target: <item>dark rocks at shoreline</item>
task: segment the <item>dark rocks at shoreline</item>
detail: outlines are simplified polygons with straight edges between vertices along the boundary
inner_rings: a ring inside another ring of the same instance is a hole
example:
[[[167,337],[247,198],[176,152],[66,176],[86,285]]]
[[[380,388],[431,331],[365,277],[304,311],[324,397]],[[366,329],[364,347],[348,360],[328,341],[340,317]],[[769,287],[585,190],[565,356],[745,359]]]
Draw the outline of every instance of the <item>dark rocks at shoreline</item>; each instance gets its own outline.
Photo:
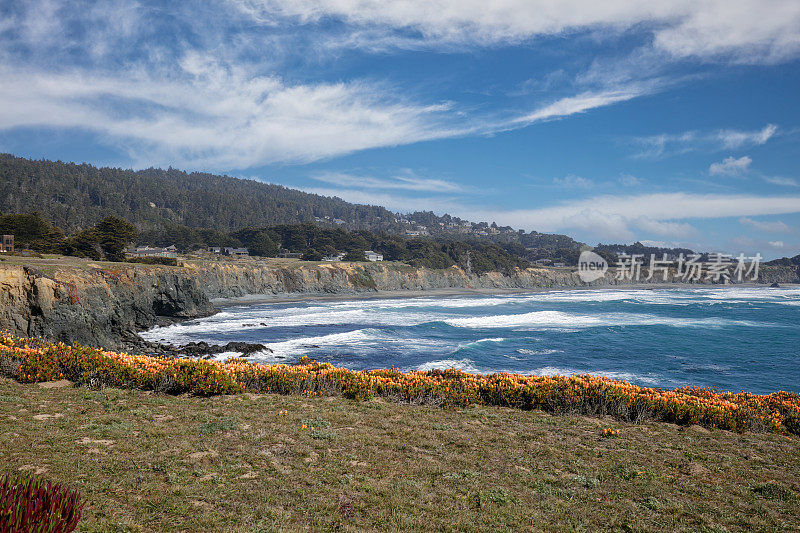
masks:
[[[224,345],[220,345],[210,344],[204,341],[196,342],[192,342],[182,346],[175,346],[144,341],[136,346],[132,351],[146,355],[166,357],[186,357],[207,359],[219,353],[232,352],[238,352],[244,357],[263,351],[272,352],[272,350],[264,345],[258,343],[236,342],[230,342]]]
[[[184,320],[209,316],[217,312],[211,300],[255,295],[349,295],[399,291],[478,290],[495,291],[579,287],[584,288],[619,287],[655,288],[653,283],[626,284],[609,275],[588,285],[583,283],[576,272],[565,269],[532,268],[508,274],[493,273],[470,275],[455,267],[440,270],[383,264],[301,265],[288,267],[270,264],[200,263],[182,267],[175,267],[122,264],[114,265],[73,259],[31,259],[31,265],[0,265],[0,330],[21,337],[42,337],[50,341],[72,343],[142,354],[173,356],[189,355],[180,348],[144,342],[137,333],[155,326],[166,326]],[[759,272],[759,283],[765,286],[775,283],[800,283],[797,266],[766,265]],[[211,355],[227,350],[201,347],[193,349],[200,355]],[[269,318],[261,317],[266,322],[248,322],[246,328],[268,327]],[[683,281],[673,277],[674,286]],[[251,354],[263,348],[244,351]]]
[[[258,343],[236,342],[230,342],[224,345],[213,345],[203,341],[199,342],[192,342],[177,348],[178,353],[193,357],[198,357],[227,352],[240,352],[244,357],[260,351],[267,351],[271,352],[272,350],[263,345]]]

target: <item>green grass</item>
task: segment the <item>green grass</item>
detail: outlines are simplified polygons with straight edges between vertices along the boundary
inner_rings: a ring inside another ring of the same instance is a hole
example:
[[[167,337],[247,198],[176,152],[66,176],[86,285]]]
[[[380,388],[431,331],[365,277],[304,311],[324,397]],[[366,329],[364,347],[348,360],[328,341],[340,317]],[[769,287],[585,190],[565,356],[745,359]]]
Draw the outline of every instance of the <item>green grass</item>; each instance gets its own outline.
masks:
[[[177,531],[412,530],[434,531],[591,530],[672,531],[797,530],[800,519],[800,438],[761,433],[744,434],[659,423],[634,424],[576,416],[552,416],[541,412],[485,407],[452,410],[375,401],[358,403],[339,398],[247,394],[215,397],[168,396],[133,390],[41,387],[0,378],[0,464],[5,471],[38,470],[47,478],[77,486],[87,503],[80,531]],[[618,438],[602,438],[603,428],[620,429]]]
[[[139,263],[100,261],[90,259],[50,254],[41,254],[41,257],[29,257],[18,255],[6,255],[0,256],[0,266],[25,266],[34,268],[46,275],[52,275],[59,270],[71,270],[88,271],[97,269],[110,270],[150,270],[164,268],[180,268],[161,265],[154,265]]]
[[[103,269],[176,269],[183,267],[140,263],[98,261],[89,259],[53,254],[40,254],[42,257],[30,257],[19,255],[0,255],[0,266],[27,266],[36,268],[47,275],[51,275],[58,270],[76,269],[80,270]],[[377,265],[383,268],[400,271],[412,271],[417,269],[404,263],[395,261],[386,261],[378,263],[360,262],[342,262],[302,261],[298,259],[272,258],[245,259],[237,260],[220,256],[212,259],[207,258],[201,259],[190,257],[181,257],[178,261],[179,265],[187,265],[197,267],[224,264],[246,267],[254,267],[300,269],[322,266],[362,266]]]

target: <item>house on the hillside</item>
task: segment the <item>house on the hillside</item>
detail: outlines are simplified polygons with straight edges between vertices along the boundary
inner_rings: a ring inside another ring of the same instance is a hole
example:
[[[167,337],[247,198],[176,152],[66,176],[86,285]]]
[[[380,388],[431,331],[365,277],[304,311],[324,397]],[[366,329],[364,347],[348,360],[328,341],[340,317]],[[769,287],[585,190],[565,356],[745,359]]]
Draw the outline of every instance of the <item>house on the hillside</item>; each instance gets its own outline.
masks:
[[[383,255],[379,253],[369,250],[368,250],[364,252],[365,258],[368,261],[374,262],[383,261]]]
[[[213,247],[208,247],[207,250],[210,253],[218,255],[222,254],[222,248],[220,247],[215,247],[211,246]]]
[[[224,250],[225,255],[234,258],[249,258],[249,248],[242,248],[226,247]]]
[[[2,235],[2,240],[0,240],[0,253],[14,253],[14,235]]]
[[[136,258],[153,257],[177,258],[177,248],[173,245],[171,246],[162,248],[160,247],[152,247],[146,246],[142,247],[138,247],[132,250],[128,251],[126,255]]]
[[[338,262],[342,261],[345,255],[345,253],[340,253],[336,254],[333,254],[324,256],[322,260],[325,261],[334,262]]]
[[[278,255],[279,258],[298,258],[302,257],[303,253],[297,253],[289,252],[289,250],[283,249]]]

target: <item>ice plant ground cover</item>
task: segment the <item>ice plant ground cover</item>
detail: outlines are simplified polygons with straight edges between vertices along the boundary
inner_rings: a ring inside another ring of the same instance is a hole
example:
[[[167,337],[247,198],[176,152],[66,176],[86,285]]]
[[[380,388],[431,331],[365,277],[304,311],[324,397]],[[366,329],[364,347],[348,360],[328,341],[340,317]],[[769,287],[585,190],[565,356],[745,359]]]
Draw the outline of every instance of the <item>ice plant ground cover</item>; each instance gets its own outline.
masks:
[[[0,334],[0,367],[5,375],[24,382],[37,382],[64,379],[92,386],[126,387],[175,393],[189,393],[206,396],[249,392],[272,392],[284,394],[325,395],[341,394],[348,398],[362,400],[378,396],[409,403],[424,403],[456,407],[472,405],[490,405],[564,413],[568,412],[599,416],[610,415],[623,420],[636,421],[650,419],[739,431],[762,430],[800,434],[800,394],[781,392],[764,395],[724,392],[693,388],[670,390],[639,387],[626,382],[588,375],[558,376],[528,376],[504,373],[481,375],[452,370],[420,372],[401,372],[395,369],[356,371],[335,367],[331,364],[306,361],[293,365],[251,363],[242,359],[230,359],[224,362],[187,359],[156,358],[104,351],[87,347],[48,343],[39,339],[26,339]]]

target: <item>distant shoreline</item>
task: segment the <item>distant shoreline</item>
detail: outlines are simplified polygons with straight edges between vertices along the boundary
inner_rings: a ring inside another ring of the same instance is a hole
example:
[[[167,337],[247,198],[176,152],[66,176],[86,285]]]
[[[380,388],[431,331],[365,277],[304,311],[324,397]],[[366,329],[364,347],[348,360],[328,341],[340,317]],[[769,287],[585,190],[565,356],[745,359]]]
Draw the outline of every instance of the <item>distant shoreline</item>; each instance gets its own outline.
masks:
[[[747,282],[728,285],[677,283],[646,283],[600,286],[569,286],[522,288],[477,288],[473,289],[457,288],[441,288],[426,290],[397,290],[393,291],[381,290],[368,293],[309,293],[250,294],[239,297],[211,299],[211,304],[220,309],[239,306],[317,301],[351,301],[402,298],[441,298],[463,296],[493,296],[531,294],[566,291],[602,291],[677,289],[693,288],[716,289],[722,290],[737,288],[757,288],[770,289],[768,284]],[[780,284],[780,288],[800,288],[800,284]]]

